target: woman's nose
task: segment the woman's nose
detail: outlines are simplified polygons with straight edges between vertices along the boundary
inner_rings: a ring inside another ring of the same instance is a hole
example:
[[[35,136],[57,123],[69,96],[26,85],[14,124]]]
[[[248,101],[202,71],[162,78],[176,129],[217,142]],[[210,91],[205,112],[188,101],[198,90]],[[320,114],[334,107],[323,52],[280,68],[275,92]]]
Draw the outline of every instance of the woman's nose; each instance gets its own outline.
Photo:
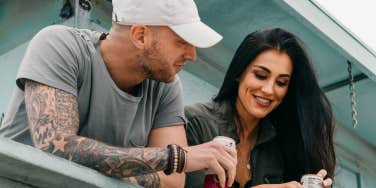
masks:
[[[269,81],[264,85],[262,86],[261,91],[265,93],[266,94],[273,94],[273,89],[274,83],[270,81]]]

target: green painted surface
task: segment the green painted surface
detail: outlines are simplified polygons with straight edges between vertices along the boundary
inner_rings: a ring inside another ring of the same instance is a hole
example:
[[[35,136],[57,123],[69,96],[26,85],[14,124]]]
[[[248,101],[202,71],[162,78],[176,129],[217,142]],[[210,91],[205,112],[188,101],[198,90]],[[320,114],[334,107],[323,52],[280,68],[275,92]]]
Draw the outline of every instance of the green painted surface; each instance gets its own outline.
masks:
[[[0,177],[0,187],[9,188],[33,188],[32,186],[18,182],[16,182],[12,180],[6,178]]]
[[[0,137],[0,176],[11,180],[36,187],[44,187],[48,188],[52,187],[57,188],[71,187],[90,188],[98,187],[105,188],[136,187],[122,181],[105,176],[96,171],[69,161],[41,151],[33,147],[25,145],[9,140]]]

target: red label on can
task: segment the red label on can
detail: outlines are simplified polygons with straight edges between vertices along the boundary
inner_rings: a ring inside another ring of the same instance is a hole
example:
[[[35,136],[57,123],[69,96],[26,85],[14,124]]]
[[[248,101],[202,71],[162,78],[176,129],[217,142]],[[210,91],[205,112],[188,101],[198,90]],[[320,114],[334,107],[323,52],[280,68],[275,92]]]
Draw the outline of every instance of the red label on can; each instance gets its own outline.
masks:
[[[204,185],[203,187],[206,188],[221,188],[219,181],[216,175],[214,174],[209,174],[205,176]],[[230,188],[226,186],[225,186],[225,188]],[[227,181],[226,184],[227,186]]]
[[[217,179],[215,174],[209,174],[205,176],[204,187],[205,188],[219,188],[221,187],[218,180]]]

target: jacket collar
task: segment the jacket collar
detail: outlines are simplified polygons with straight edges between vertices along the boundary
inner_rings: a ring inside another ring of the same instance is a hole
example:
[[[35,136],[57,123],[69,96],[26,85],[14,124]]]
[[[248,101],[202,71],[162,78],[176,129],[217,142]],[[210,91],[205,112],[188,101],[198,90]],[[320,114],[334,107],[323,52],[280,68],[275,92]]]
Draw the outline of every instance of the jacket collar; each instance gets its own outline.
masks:
[[[238,144],[240,141],[239,137],[236,132],[236,125],[234,119],[232,107],[230,103],[231,102],[226,101],[225,102],[217,103],[218,102],[213,102],[213,107],[215,112],[217,112],[216,116],[217,116],[220,121],[219,122],[219,133],[224,136],[227,136],[234,139]],[[275,137],[276,137],[276,130],[274,126],[271,121],[267,118],[261,120],[258,126],[259,126],[259,130],[258,135],[256,142],[256,146],[267,142],[271,140]]]

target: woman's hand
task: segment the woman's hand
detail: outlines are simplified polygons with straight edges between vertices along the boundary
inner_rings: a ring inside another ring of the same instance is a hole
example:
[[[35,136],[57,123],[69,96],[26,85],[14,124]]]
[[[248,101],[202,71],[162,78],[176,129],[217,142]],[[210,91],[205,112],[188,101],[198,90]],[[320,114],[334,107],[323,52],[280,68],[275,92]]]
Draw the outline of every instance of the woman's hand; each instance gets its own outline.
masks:
[[[331,178],[326,178],[325,180],[326,174],[327,176],[327,171],[325,169],[321,169],[317,174],[318,176],[322,177],[324,181],[323,182],[323,186],[324,188],[328,188],[331,187],[331,186],[333,182]]]
[[[302,186],[299,182],[295,181],[293,181],[289,182],[280,184],[267,184],[259,185],[251,188],[302,188]]]
[[[289,182],[280,184],[267,184],[259,185],[251,188],[302,188],[302,186],[299,182],[293,181]],[[317,174],[319,176],[324,179],[323,184],[323,188],[330,188],[333,182],[331,178],[326,178],[325,180],[326,175],[327,175],[327,171],[325,169],[321,169]]]

